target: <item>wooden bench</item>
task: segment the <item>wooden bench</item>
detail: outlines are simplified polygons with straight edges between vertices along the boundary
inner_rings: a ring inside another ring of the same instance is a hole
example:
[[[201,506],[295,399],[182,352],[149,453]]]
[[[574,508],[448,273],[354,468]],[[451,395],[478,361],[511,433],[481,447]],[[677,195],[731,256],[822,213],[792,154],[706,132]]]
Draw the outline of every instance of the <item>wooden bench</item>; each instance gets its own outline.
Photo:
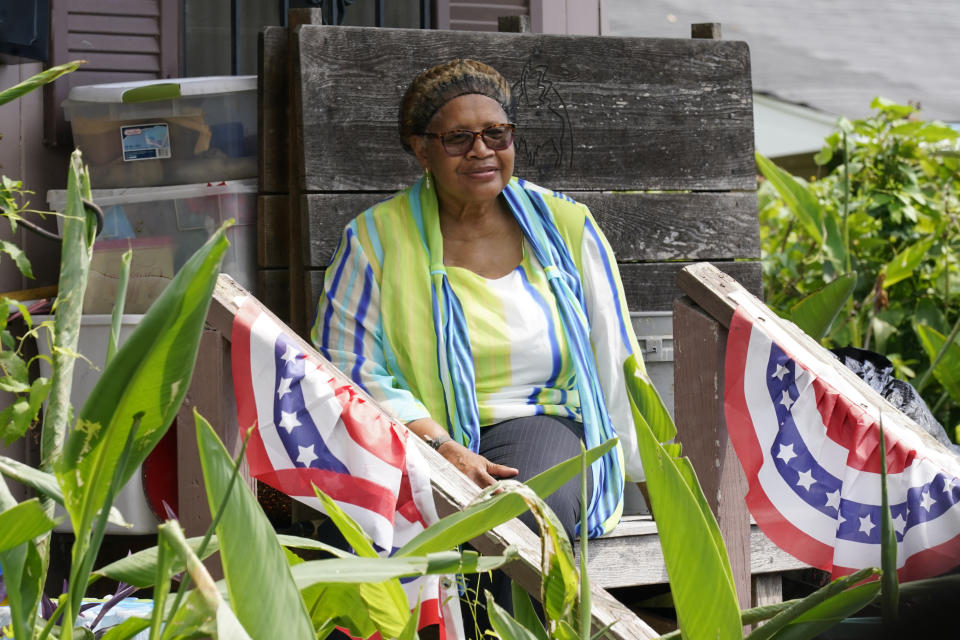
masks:
[[[760,296],[761,290],[749,50],[745,43],[699,39],[653,39],[430,31],[318,26],[316,12],[292,11],[289,28],[268,28],[261,34],[260,99],[259,298],[303,336],[312,322],[325,271],[345,224],[364,209],[418,179],[422,169],[398,144],[397,107],[408,82],[421,70],[454,57],[471,57],[493,65],[511,82],[518,101],[516,175],[567,194],[590,207],[616,253],[631,311],[674,311],[676,417],[681,440],[694,463],[727,540],[742,606],[751,606],[751,574],[769,574],[805,566],[778,552],[750,522],[743,500],[746,488],[726,435],[722,409],[722,376],[722,340],[701,310],[683,300],[675,282],[679,271],[690,262],[709,261]],[[598,588],[667,582],[651,518],[631,515],[614,532],[591,545],[590,577]]]

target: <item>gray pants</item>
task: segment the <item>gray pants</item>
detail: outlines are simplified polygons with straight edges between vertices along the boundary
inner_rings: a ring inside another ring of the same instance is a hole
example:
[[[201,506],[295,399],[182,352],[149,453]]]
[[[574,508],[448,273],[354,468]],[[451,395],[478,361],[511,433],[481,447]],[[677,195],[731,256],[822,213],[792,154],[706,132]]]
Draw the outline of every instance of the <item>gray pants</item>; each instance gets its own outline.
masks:
[[[583,432],[582,425],[575,421],[555,416],[540,415],[509,420],[481,429],[480,454],[493,462],[519,469],[517,480],[524,481],[557,464],[580,454],[580,444]],[[568,537],[572,540],[575,527],[580,517],[580,478],[579,474],[544,500],[558,517]],[[491,575],[465,576],[470,598],[480,596],[479,603],[485,603],[484,590],[490,591],[498,605],[512,613],[511,581],[502,571],[494,571]],[[468,607],[464,604],[462,610],[467,638],[473,638],[473,623]],[[532,513],[527,510],[519,519],[539,536],[539,528]],[[477,620],[481,633],[490,626],[484,608],[477,607]],[[588,497],[592,489],[592,474],[588,473]]]

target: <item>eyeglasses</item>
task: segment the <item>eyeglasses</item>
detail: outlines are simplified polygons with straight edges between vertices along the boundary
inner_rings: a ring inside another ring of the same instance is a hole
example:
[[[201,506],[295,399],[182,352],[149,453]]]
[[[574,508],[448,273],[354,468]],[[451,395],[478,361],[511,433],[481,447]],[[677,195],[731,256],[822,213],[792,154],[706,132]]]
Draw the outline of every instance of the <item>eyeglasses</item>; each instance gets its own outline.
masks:
[[[464,156],[473,148],[476,138],[480,137],[488,148],[495,151],[503,150],[509,147],[513,140],[515,125],[511,123],[499,123],[487,127],[479,131],[465,130],[454,130],[442,133],[433,133],[427,132],[419,135],[439,139],[446,153],[452,157]]]

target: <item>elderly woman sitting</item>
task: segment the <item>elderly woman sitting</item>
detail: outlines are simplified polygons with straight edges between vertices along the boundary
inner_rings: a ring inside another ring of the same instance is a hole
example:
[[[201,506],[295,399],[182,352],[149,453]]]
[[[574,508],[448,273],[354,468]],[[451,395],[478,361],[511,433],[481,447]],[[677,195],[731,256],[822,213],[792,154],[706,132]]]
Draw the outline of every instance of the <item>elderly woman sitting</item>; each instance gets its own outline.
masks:
[[[636,482],[644,479],[621,365],[629,355],[639,354],[613,253],[586,206],[515,177],[510,87],[499,73],[481,62],[459,59],[425,70],[414,79],[400,105],[400,141],[424,169],[423,177],[407,189],[362,213],[347,226],[326,277],[312,339],[327,357],[478,485],[487,487],[501,477],[524,480],[580,452],[581,440],[589,448],[617,435],[621,445],[592,465],[587,510],[590,537],[610,531],[620,519],[625,475]],[[580,519],[579,486],[573,481],[546,500],[572,536]]]

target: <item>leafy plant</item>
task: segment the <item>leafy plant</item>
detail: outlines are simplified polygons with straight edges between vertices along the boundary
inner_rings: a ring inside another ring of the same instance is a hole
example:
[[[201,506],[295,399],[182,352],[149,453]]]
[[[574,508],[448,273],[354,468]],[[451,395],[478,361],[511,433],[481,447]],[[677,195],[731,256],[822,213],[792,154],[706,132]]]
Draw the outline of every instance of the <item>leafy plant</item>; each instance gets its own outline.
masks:
[[[841,118],[815,159],[823,174],[808,181],[790,175],[759,154],[756,163],[766,179],[759,192],[764,281],[768,306],[809,330],[828,347],[848,345],[878,351],[892,360],[897,376],[912,381],[942,425],[951,426],[960,423],[960,389],[957,385],[956,360],[947,354],[957,349],[955,339],[960,327],[960,266],[956,250],[960,241],[960,133],[942,123],[922,121],[916,109],[878,98],[872,102],[873,116],[853,121]],[[849,284],[837,284],[854,278],[856,282],[848,298],[837,304]],[[823,321],[836,309],[841,311],[832,325]]]

